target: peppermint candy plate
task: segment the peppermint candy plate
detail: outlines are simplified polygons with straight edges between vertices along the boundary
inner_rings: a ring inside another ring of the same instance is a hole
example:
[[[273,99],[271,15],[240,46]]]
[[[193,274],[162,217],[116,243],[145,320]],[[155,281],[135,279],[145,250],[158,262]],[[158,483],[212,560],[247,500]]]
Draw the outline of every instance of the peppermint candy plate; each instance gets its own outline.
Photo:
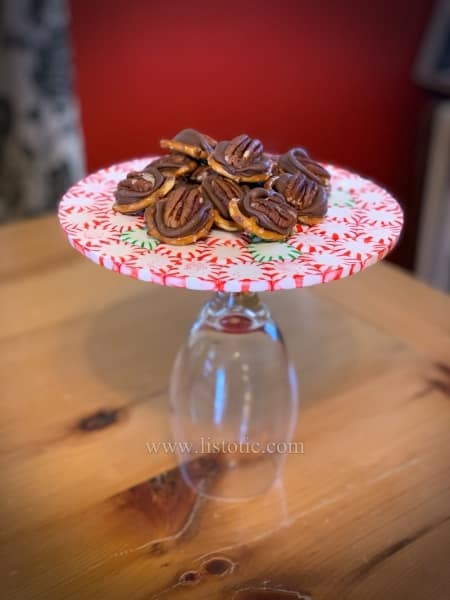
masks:
[[[331,189],[328,214],[323,223],[313,226],[297,225],[295,233],[284,243],[263,242],[246,234],[235,234],[213,229],[207,239],[188,246],[177,247],[162,243],[147,235],[143,216],[123,216],[112,211],[113,195],[117,184],[129,171],[142,169],[153,157],[116,164],[88,176],[69,189],[60,202],[58,214],[61,225],[72,246],[87,258],[108,269],[142,280],[168,286],[200,290],[239,292],[290,289],[324,283],[353,275],[383,259],[395,246],[403,226],[403,213],[398,203],[389,193],[374,183],[346,170],[329,165],[324,165],[331,174]]]

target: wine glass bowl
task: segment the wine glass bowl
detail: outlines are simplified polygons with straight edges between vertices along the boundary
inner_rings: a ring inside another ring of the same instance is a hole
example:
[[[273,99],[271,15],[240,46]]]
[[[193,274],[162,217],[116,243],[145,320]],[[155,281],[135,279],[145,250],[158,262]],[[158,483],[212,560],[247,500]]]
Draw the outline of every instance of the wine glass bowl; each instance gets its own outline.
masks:
[[[277,480],[284,458],[278,450],[279,444],[290,440],[297,416],[297,384],[294,370],[289,361],[282,337],[267,308],[255,293],[230,293],[218,292],[204,307],[177,356],[171,378],[170,393],[172,431],[183,475],[188,483],[202,494],[215,497],[234,498],[250,497],[264,492]]]

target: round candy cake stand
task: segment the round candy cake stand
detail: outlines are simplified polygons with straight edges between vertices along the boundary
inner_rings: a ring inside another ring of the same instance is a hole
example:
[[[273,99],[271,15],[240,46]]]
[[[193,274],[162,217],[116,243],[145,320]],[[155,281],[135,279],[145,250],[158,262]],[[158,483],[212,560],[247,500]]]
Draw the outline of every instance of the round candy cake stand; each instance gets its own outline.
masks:
[[[187,482],[201,494],[223,498],[249,497],[264,492],[277,480],[297,418],[297,382],[280,333],[266,306],[259,299],[257,292],[291,289],[325,283],[355,274],[383,259],[394,246],[400,234],[403,221],[401,209],[393,197],[374,183],[342,169],[325,165],[332,175],[328,215],[323,223],[310,227],[298,225],[294,234],[284,243],[265,243],[246,234],[235,234],[214,230],[206,240],[188,246],[178,247],[161,243],[147,235],[143,217],[121,215],[112,211],[113,194],[117,184],[129,171],[142,169],[150,158],[115,165],[86,177],[66,193],[59,206],[60,222],[72,246],[89,259],[106,268],[138,279],[168,286],[216,292],[202,310],[175,361],[170,384],[171,422],[182,472]]]

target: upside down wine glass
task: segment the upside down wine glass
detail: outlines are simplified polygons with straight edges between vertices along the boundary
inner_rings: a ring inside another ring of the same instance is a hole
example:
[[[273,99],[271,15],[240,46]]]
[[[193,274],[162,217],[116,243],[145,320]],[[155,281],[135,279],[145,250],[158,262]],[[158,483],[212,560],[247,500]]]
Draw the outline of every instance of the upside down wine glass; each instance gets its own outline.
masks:
[[[233,293],[217,292],[202,309],[176,359],[170,382],[171,424],[183,478],[200,494],[217,498],[235,499],[255,496],[268,490],[280,475],[283,458],[280,449],[290,440],[296,423],[298,402],[296,373],[289,360],[282,336],[268,309],[260,300],[256,293]]]

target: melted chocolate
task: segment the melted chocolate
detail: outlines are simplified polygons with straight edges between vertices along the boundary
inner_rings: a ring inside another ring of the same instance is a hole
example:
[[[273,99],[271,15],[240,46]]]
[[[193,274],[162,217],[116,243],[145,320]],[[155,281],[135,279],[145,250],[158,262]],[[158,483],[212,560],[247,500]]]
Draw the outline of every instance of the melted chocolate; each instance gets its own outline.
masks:
[[[189,179],[195,183],[199,183],[203,182],[205,178],[209,175],[215,174],[212,168],[207,165],[199,164],[193,172],[189,175]]]
[[[201,133],[193,129],[188,128],[181,131],[174,136],[173,141],[179,142],[187,146],[197,147],[209,155],[212,152],[217,142],[209,136]]]
[[[277,192],[283,195],[287,202],[296,209],[299,215],[314,217],[322,217],[326,215],[328,206],[328,189],[323,186],[313,181],[301,173],[294,175],[286,173],[276,178],[273,184],[273,189]]]
[[[127,174],[126,178],[119,182],[115,194],[115,199],[118,204],[130,204],[148,196],[154,192],[162,185],[164,178],[162,174],[156,168],[152,167],[142,171],[133,171]]]
[[[150,162],[143,170],[146,171],[155,168],[159,169],[162,173],[174,175],[178,172],[180,168],[184,168],[186,173],[192,172],[196,167],[197,163],[192,158],[180,153],[169,153],[171,154],[164,155]]]
[[[286,153],[280,156],[278,160],[278,165],[283,172],[293,174],[297,174],[301,173],[313,181],[324,186],[329,186],[330,182],[330,175],[326,169],[322,167],[319,163],[310,158],[305,150],[301,148],[293,148]]]
[[[157,203],[155,207],[151,207],[151,212],[147,214],[148,218],[153,220],[155,228],[165,237],[178,238],[185,237],[198,232],[204,227],[211,215],[212,206],[210,202],[202,197],[198,186],[180,185],[174,189],[162,200]]]
[[[269,177],[271,162],[269,157],[263,153],[263,147],[260,141],[245,134],[233,138],[231,141],[223,141],[218,143],[212,155],[213,159],[222,166],[222,168],[232,175],[246,177],[251,177],[255,175],[267,173]]]
[[[244,186],[240,186],[233,181],[225,178],[216,174],[209,175],[203,180],[202,185],[203,194],[215,207],[224,219],[230,219],[228,208],[229,201],[235,198],[240,200],[246,192],[247,188]]]
[[[255,217],[259,226],[267,230],[272,231],[286,236],[290,234],[297,221],[297,216],[295,211],[288,205],[280,194],[263,188],[254,188],[246,194],[239,204],[239,208],[244,215],[248,217]]]

